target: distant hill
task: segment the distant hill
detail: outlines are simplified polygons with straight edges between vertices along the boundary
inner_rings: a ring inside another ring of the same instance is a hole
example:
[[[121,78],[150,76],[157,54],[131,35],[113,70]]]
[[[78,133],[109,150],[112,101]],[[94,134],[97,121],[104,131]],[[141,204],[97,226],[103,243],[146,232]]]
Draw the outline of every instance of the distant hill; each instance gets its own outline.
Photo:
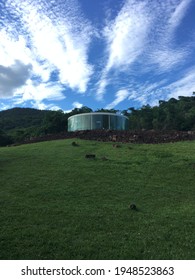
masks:
[[[14,108],[12,109],[7,110],[3,111],[0,111],[0,129],[6,132],[7,131],[17,128],[19,129],[24,128],[26,128],[34,126],[38,126],[42,123],[44,118],[50,111],[46,110],[42,110],[27,108]]]
[[[7,145],[5,144],[10,144],[12,142],[19,142],[29,138],[33,136],[38,136],[45,133],[44,132],[46,126],[45,123],[47,118],[48,120],[50,115],[51,116],[56,112],[46,110],[42,110],[27,108],[15,108],[7,110],[3,111],[0,111],[0,146]]]
[[[83,106],[85,107],[79,108],[75,108],[69,113],[65,113],[62,111],[41,110],[29,108],[14,108],[2,111],[0,111],[0,146],[4,146],[8,144],[17,142],[21,142],[25,140],[29,140],[31,138],[43,136],[50,134],[54,134],[63,132],[67,131],[67,126],[68,120],[67,122],[68,117],[75,114],[84,113],[92,111],[90,108]]]

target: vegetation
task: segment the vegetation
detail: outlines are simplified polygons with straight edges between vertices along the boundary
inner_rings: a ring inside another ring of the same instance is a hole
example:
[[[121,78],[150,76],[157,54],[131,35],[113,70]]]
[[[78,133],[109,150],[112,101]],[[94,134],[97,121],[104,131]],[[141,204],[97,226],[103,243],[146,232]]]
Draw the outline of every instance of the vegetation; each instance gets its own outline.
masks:
[[[13,142],[11,138],[12,137],[10,137],[1,130],[0,131],[0,146],[5,146],[13,143]]]
[[[177,99],[172,98],[168,101],[159,101],[159,106],[151,107],[149,105],[143,106],[140,110],[136,110],[133,108],[128,108],[130,109],[122,112],[129,117],[129,129],[144,129],[149,130],[147,129],[164,130],[181,130],[179,131],[195,130],[195,96],[192,97],[179,97],[178,101]]]
[[[57,111],[49,111],[26,108],[16,108],[0,112],[0,129],[4,135],[4,139],[8,139],[8,142],[0,140],[0,144],[7,145],[10,143],[10,136],[13,142],[19,142],[35,137],[44,136],[50,134],[54,134],[67,131],[67,121],[69,117],[76,114],[92,112],[92,109],[85,106],[81,108],[75,108],[69,113],[65,113],[61,110]],[[129,119],[129,130],[139,130],[143,129],[148,130],[154,129],[155,130],[178,130],[182,131],[195,130],[195,96],[191,97],[181,97],[177,100],[172,98],[168,101],[159,101],[159,106],[150,107],[149,105],[144,106],[140,109],[130,108],[126,110],[120,111],[112,109],[111,110],[105,109],[97,109],[96,112],[107,112],[125,114]]]
[[[30,138],[42,136],[50,134],[55,134],[61,132],[67,131],[68,122],[67,121],[70,116],[81,113],[89,112],[93,111],[89,108],[84,106],[80,109],[76,108],[69,113],[64,113],[62,110],[56,111],[40,110],[28,108],[15,108],[3,111],[0,112],[0,129],[4,135],[4,138],[9,139],[9,141],[0,141],[0,146],[7,145],[10,145],[10,140],[15,143],[21,142],[25,140]]]
[[[73,139],[71,140],[60,140],[13,147],[0,147],[0,175],[1,179],[0,194],[0,214],[1,218],[0,237],[0,259],[195,259],[195,252],[194,218],[195,214],[194,202],[195,160],[195,141],[189,141],[157,145],[121,144],[114,148],[111,142],[106,143]],[[86,159],[85,154],[95,154],[97,159]],[[131,202],[136,205],[137,210],[128,209]],[[72,145],[72,141],[76,141],[77,145]]]

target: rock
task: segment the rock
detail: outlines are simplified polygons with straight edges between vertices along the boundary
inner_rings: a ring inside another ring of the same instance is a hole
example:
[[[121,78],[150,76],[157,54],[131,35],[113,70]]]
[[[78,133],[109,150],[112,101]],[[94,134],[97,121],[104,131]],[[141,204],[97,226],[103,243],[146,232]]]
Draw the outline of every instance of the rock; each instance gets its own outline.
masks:
[[[85,158],[90,159],[95,159],[96,157],[96,155],[94,154],[87,154],[86,153]]]
[[[76,142],[72,142],[72,146],[79,146]]]
[[[129,208],[132,210],[137,210],[137,208],[135,204],[130,204]]]

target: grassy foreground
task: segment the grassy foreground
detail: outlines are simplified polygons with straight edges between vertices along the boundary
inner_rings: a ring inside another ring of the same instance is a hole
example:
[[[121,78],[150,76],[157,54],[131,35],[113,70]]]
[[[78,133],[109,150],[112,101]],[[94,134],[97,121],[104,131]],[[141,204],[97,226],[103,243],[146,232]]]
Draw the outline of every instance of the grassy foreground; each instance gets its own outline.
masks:
[[[113,148],[113,143],[103,143],[92,141],[76,140],[80,146],[76,148],[70,144],[75,140],[60,140],[13,147],[0,148],[0,259],[195,259],[195,236],[194,232],[195,202],[195,142],[182,142],[166,144],[150,145],[123,144],[118,148]],[[85,153],[96,153],[96,159],[85,159]],[[129,209],[129,203],[135,203],[138,209],[137,211]],[[105,155],[109,160],[102,160]]]

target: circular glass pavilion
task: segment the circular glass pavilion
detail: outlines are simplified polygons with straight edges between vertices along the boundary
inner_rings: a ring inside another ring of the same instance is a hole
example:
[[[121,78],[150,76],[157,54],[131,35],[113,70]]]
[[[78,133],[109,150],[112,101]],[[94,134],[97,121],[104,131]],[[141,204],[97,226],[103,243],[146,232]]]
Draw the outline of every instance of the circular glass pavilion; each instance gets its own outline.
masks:
[[[128,125],[129,119],[123,115],[119,115],[111,113],[101,112],[95,112],[91,113],[87,113],[79,114],[72,116],[68,118],[68,131],[92,130],[100,130],[104,129],[109,130],[126,130],[128,129]]]

